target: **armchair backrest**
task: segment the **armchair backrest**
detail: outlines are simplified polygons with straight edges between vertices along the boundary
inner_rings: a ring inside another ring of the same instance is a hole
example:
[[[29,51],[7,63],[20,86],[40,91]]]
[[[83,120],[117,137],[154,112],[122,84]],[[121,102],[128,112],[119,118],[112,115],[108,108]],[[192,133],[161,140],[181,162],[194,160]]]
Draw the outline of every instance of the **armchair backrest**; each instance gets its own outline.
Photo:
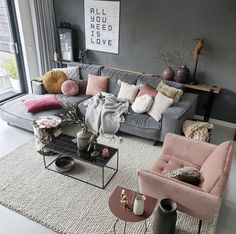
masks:
[[[203,191],[219,196],[221,196],[224,190],[226,182],[228,178],[229,173],[233,154],[233,142],[229,141],[227,141],[217,146],[214,150],[205,161],[202,166],[200,170],[201,172],[201,182],[199,186]]]
[[[175,135],[177,134],[168,133],[165,138],[165,139],[162,150],[162,154],[165,154],[177,157],[192,164],[196,165],[200,168],[205,161],[208,157],[214,150],[216,147],[216,145],[211,144],[190,139],[183,136]]]

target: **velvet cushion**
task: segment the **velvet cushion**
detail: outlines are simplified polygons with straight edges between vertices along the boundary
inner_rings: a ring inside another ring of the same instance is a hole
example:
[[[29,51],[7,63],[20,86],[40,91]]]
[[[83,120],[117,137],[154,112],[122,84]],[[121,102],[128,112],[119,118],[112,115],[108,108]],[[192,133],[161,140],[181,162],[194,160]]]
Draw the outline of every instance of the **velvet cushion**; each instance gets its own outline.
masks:
[[[145,94],[141,96],[136,98],[133,104],[132,103],[132,108],[135,113],[144,113],[148,111],[151,107],[153,103],[153,99],[150,95],[146,94]]]
[[[108,81],[108,77],[98,76],[90,74],[88,76],[88,81],[86,91],[86,95],[95,95],[101,92],[106,92],[107,88]]]
[[[118,83],[119,86],[120,84],[120,89],[117,97],[119,98],[123,98],[128,99],[129,102],[132,103],[134,102],[132,101],[134,101],[139,90],[139,88],[135,85],[129,84],[125,82],[119,80]]]
[[[163,113],[167,108],[173,104],[173,99],[170,98],[166,96],[160,92],[158,92],[154,100],[154,102],[151,108],[148,113],[153,118],[157,121],[159,121],[161,118]]]
[[[156,89],[153,88],[147,84],[143,84],[142,83],[141,88],[136,98],[141,96],[145,94],[147,94],[153,98],[155,98],[157,94],[157,93]]]
[[[187,183],[198,186],[200,182],[200,171],[198,169],[191,167],[182,167],[184,168],[180,168],[170,171],[167,173],[166,174],[167,177],[174,178]]]
[[[79,92],[81,94],[86,94],[87,84],[87,80],[80,80],[79,82],[78,80]]]
[[[180,89],[175,88],[170,86],[166,84],[162,81],[161,81],[157,87],[157,91],[160,92],[168,97],[173,99],[175,101],[173,102],[178,102],[183,93],[184,92]]]
[[[60,94],[61,92],[61,86],[64,81],[68,80],[68,78],[65,73],[59,70],[51,70],[43,75],[42,81],[45,88],[48,93],[56,94]]]
[[[27,110],[27,112],[30,112],[35,113],[43,110],[52,109],[56,109],[61,107],[60,103],[53,94],[49,96],[43,97],[38,98],[30,99],[23,101]]]
[[[76,96],[79,92],[79,87],[77,83],[76,82],[76,81],[71,80],[67,80],[62,84],[61,89],[62,93],[66,96]]]

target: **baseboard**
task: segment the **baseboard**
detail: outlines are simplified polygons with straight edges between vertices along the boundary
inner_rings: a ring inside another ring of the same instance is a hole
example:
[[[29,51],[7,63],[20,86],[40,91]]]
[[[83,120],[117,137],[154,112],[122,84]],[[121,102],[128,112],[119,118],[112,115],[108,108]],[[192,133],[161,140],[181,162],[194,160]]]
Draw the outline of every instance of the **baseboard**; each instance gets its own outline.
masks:
[[[236,124],[234,123],[229,122],[216,119],[212,118],[210,118],[209,121],[210,122],[214,124],[226,127],[233,128],[231,129],[236,129]],[[199,119],[203,120],[204,117],[199,115],[197,115],[193,116],[197,119]]]

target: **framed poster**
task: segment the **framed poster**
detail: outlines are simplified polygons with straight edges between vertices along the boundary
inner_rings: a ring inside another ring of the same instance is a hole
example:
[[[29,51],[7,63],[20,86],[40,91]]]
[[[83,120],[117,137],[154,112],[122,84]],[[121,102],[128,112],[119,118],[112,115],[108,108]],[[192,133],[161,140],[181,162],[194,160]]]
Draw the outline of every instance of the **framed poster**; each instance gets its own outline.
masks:
[[[120,1],[104,1],[88,0],[84,0],[85,25],[85,39],[86,49],[112,53],[118,54],[119,48],[119,27],[120,5]]]

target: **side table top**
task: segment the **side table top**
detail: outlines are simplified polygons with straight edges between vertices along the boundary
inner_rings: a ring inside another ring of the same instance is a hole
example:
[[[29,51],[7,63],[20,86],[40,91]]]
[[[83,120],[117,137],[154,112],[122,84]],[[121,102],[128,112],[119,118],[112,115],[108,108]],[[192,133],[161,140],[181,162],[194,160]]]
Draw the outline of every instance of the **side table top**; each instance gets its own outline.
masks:
[[[148,196],[144,194],[146,198],[144,204],[144,211],[143,215],[135,215],[131,210],[124,209],[120,201],[121,197],[120,196],[122,190],[124,189],[128,199],[129,203],[130,203],[132,198],[133,192],[137,193],[134,195],[134,199],[137,194],[142,194],[131,190],[120,186],[118,186],[113,192],[110,197],[109,200],[109,207],[111,211],[115,216],[121,220],[129,222],[139,222],[145,220],[151,216],[155,208],[157,201],[157,199]]]
[[[213,86],[212,86],[205,84],[195,84],[197,85],[189,84],[184,84],[185,87],[190,89],[202,91],[209,92],[213,91],[216,95],[217,94],[220,92],[221,88]]]

